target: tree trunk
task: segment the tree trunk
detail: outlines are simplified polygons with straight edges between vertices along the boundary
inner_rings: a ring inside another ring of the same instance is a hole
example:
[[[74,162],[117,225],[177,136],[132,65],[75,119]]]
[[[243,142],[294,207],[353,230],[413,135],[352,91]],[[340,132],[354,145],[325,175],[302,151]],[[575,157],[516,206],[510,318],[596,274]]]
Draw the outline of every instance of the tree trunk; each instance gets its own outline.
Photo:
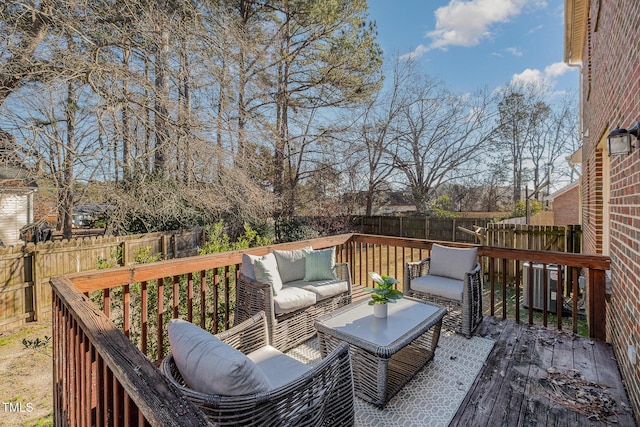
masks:
[[[37,72],[33,70],[33,57],[40,44],[48,32],[49,28],[48,19],[51,14],[52,5],[50,0],[44,0],[40,2],[38,9],[31,14],[31,18],[30,27],[24,32],[22,40],[19,47],[9,54],[3,51],[3,57],[9,55],[6,63],[2,68],[12,71],[7,73],[0,72],[0,105],[18,88],[23,81],[27,80]]]
[[[75,82],[71,80],[68,84],[68,95],[65,110],[67,133],[66,147],[61,148],[64,152],[64,159],[62,167],[61,185],[61,192],[59,202],[63,216],[62,225],[63,237],[70,240],[72,235],[74,200],[74,155],[76,143],[75,138],[75,130],[76,124],[75,115],[77,98],[76,97]]]
[[[130,182],[132,178],[131,138],[129,103],[124,101],[122,111],[122,173],[123,182],[127,183]],[[128,68],[131,49],[128,47],[124,49],[123,56],[123,65]],[[123,91],[124,99],[128,101],[129,95],[128,79],[123,79]]]
[[[167,169],[167,159],[169,139],[169,124],[168,107],[170,86],[169,85],[169,31],[164,26],[165,24],[161,21],[156,29],[157,33],[155,67],[155,135],[154,172],[158,177],[162,178],[166,177]],[[164,0],[158,0],[158,10],[160,13],[167,8]]]

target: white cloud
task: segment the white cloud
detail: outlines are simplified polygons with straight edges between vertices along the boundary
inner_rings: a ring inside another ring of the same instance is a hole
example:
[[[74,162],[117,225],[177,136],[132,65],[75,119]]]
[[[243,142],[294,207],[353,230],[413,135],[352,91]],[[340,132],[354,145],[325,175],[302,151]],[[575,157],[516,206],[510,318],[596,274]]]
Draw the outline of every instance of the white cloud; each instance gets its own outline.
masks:
[[[511,83],[517,85],[522,85],[540,87],[548,86],[553,83],[553,79],[559,77],[572,70],[572,69],[563,62],[557,62],[545,67],[544,72],[537,69],[527,69],[520,73],[513,75]]]
[[[527,69],[522,72],[518,74],[513,75],[511,82],[513,85],[520,86],[534,86],[545,85],[549,80],[547,76],[538,69]]]
[[[491,36],[491,29],[495,24],[507,22],[521,13],[525,7],[533,9],[546,6],[546,1],[540,0],[450,0],[449,4],[439,8],[434,12],[436,19],[436,25],[435,30],[427,32],[425,37],[432,40],[427,46],[421,45],[412,52],[404,56],[408,58],[416,58],[433,49],[441,49],[445,50],[450,46],[472,47],[479,44],[482,40]]]
[[[562,62],[558,62],[545,67],[545,74],[552,78],[554,77],[558,77],[570,71],[571,71],[571,67],[569,67],[566,63]]]
[[[514,47],[510,47],[505,49],[506,51],[514,56],[518,57],[522,57],[523,55],[522,51]]]
[[[425,46],[421,43],[414,51],[400,56],[400,59],[403,60],[412,59],[420,57],[430,49]]]
[[[535,27],[534,27],[528,31],[529,34],[533,34],[543,29],[543,25],[541,24]]]

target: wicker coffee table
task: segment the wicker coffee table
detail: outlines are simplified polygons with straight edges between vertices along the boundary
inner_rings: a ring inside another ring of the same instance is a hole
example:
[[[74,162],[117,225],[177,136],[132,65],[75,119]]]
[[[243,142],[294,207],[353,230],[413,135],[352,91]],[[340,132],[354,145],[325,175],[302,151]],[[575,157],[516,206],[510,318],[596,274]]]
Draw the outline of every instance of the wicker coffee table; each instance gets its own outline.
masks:
[[[357,396],[380,407],[384,406],[412,377],[432,359],[439,338],[442,320],[447,311],[445,307],[415,299],[406,297],[393,304],[389,304],[388,316],[385,320],[373,317],[373,307],[368,305],[368,300],[353,303],[320,318],[314,323],[318,333],[319,347],[323,357],[328,354],[342,342],[346,342],[350,345],[355,391]]]

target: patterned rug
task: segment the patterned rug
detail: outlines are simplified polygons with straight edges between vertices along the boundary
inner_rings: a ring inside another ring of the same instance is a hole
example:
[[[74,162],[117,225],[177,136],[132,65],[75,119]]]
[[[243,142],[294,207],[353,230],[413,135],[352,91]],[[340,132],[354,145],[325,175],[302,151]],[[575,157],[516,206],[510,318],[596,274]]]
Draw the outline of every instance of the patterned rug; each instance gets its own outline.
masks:
[[[355,403],[356,426],[447,426],[452,419],[483,366],[494,345],[494,340],[477,336],[467,339],[460,335],[443,330],[433,360],[423,369],[391,399],[383,410],[358,398]],[[288,354],[303,362],[312,365],[321,358],[315,339],[291,350]]]

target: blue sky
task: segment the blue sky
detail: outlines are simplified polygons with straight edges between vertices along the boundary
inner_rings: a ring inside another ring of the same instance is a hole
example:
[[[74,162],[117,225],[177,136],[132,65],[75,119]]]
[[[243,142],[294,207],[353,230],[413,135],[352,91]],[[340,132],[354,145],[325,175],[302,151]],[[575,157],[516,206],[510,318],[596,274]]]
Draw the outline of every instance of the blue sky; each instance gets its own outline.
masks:
[[[536,82],[547,79],[554,91],[578,90],[578,69],[566,66],[563,62],[563,22],[564,0],[368,0],[370,19],[376,21],[378,29],[378,40],[388,61],[395,54],[413,56],[420,64],[423,71],[446,82],[448,88],[455,92],[470,92],[485,88],[491,90],[515,80]]]

